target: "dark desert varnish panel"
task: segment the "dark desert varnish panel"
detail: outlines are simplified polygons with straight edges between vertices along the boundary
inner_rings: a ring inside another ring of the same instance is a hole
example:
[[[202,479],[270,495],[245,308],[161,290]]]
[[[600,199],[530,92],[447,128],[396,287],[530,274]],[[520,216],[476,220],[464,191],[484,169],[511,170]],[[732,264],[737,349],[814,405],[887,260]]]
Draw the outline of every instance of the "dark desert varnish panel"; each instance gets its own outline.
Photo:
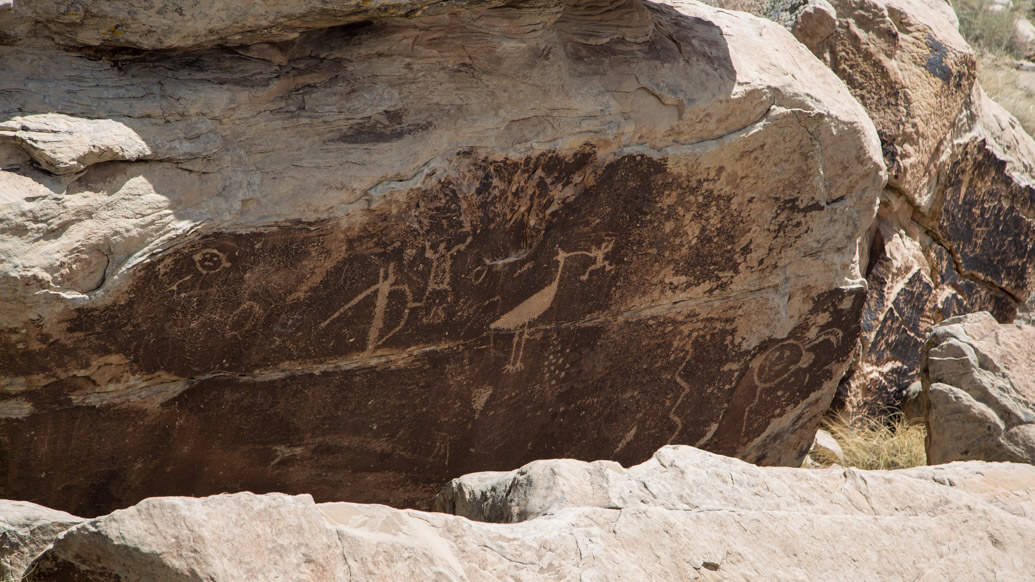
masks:
[[[665,162],[638,154],[602,159],[588,146],[567,155],[552,153],[516,160],[461,156],[449,178],[345,219],[201,236],[139,267],[123,296],[103,307],[78,310],[67,320],[68,335],[48,345],[45,353],[19,355],[20,373],[56,362],[121,355],[135,373],[179,380],[173,394],[144,405],[94,406],[74,403],[74,393],[91,387],[89,378],[68,376],[25,396],[36,410],[30,419],[1,422],[6,494],[89,515],[107,511],[147,496],[173,494],[201,495],[228,490],[311,492],[318,498],[423,506],[445,480],[467,472],[516,466],[538,457],[614,458],[626,463],[639,462],[665,443],[690,443],[768,463],[788,462],[759,439],[776,411],[789,411],[811,397],[846,359],[856,336],[862,292],[831,291],[815,299],[814,313],[785,337],[744,349],[732,337],[738,306],[693,307],[693,301],[652,305],[660,259],[687,284],[722,293],[742,254],[744,231],[727,197],[709,188],[709,180],[670,173]],[[666,222],[702,224],[706,232],[690,241],[666,233]],[[773,228],[798,225],[800,209],[788,207],[774,215]]]

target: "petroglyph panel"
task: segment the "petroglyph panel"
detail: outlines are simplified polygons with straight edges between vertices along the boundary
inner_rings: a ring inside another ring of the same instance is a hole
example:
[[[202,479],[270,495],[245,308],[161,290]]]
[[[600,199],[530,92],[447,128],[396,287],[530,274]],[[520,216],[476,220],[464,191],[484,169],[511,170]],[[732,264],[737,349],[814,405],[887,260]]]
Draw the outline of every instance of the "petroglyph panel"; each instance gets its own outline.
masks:
[[[46,35],[0,47],[0,99],[17,117],[62,130],[57,141],[8,136],[0,184],[0,255],[0,379],[0,477],[0,496],[29,499],[85,515],[108,511],[151,495],[208,493],[236,489],[312,492],[321,500],[377,501],[420,506],[444,480],[466,472],[517,466],[537,457],[609,458],[639,463],[665,442],[698,444],[766,463],[795,463],[854,346],[861,284],[857,241],[869,226],[884,179],[879,137],[866,113],[836,77],[780,26],[762,19],[689,2],[547,2],[439,3],[427,10],[406,1],[388,12],[363,4],[335,26],[321,19],[257,46],[212,30],[157,45],[98,46],[85,53],[47,45]],[[73,147],[78,171],[50,175],[47,162]],[[133,134],[132,144],[95,129],[114,120]],[[131,19],[120,26],[140,31],[153,24]]]
[[[746,249],[763,249],[769,261],[796,252],[790,241],[808,237],[797,205],[775,205],[762,230],[739,214],[725,174],[704,161],[689,174],[646,155],[603,155],[589,145],[566,155],[551,153],[518,160],[462,155],[444,179],[346,219],[204,235],[140,266],[127,293],[105,306],[79,309],[67,320],[68,335],[46,347],[51,356],[95,359],[117,355],[129,362],[123,374],[182,379],[186,387],[144,414],[126,409],[69,405],[67,396],[90,382],[70,374],[26,395],[38,423],[64,426],[58,456],[53,442],[27,439],[19,419],[3,420],[8,493],[89,515],[157,494],[207,494],[229,489],[307,491],[320,498],[421,505],[451,476],[551,457],[611,458],[636,463],[665,443],[690,443],[764,463],[793,463],[804,452],[814,415],[799,412],[836,381],[856,337],[862,290],[828,290],[810,302],[811,310],[774,338],[770,313],[785,309],[788,299],[776,287],[742,290]],[[104,469],[80,474],[79,463]],[[25,358],[24,368],[46,359]]]

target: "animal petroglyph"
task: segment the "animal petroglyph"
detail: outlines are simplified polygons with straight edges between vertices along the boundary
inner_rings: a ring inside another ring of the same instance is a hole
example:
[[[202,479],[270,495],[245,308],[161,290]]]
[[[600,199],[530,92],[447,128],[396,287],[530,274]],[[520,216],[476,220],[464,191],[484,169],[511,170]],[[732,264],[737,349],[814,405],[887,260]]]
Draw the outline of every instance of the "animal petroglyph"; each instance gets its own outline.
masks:
[[[378,282],[359,293],[318,326],[319,329],[324,329],[329,324],[354,307],[370,295],[375,294],[375,299],[371,323],[368,329],[365,353],[370,353],[404,327],[412,309],[420,305],[412,302],[412,293],[406,284],[396,284],[395,264],[389,264],[387,268],[382,267],[379,272]],[[384,332],[389,296],[394,291],[402,292],[407,298],[398,324],[389,331]]]
[[[674,377],[676,382],[681,387],[681,392],[671,407],[668,412],[668,416],[675,424],[675,428],[667,440],[665,444],[672,444],[675,439],[683,431],[683,424],[682,420],[675,412],[689,392],[691,388],[690,384],[683,379],[682,375],[690,359],[689,355],[683,362],[677,371]]]
[[[504,370],[510,373],[523,369],[522,357],[528,334],[528,326],[544,314],[552,305],[556,297],[566,261],[573,256],[588,256],[595,260],[578,279],[586,281],[593,270],[601,269],[608,271],[613,270],[613,266],[605,260],[605,254],[612,249],[613,241],[608,241],[599,247],[595,247],[590,251],[581,251],[567,252],[559,248],[554,259],[558,264],[554,279],[544,288],[530,296],[514,308],[500,317],[489,326],[491,330],[504,330],[515,331],[510,356]]]

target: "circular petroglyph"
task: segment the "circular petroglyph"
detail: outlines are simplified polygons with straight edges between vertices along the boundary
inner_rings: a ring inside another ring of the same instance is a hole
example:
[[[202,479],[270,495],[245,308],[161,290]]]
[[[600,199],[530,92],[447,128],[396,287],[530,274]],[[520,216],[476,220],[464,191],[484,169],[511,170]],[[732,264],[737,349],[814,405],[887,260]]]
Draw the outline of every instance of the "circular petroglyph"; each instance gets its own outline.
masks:
[[[196,266],[199,271],[204,274],[213,273],[221,270],[231,265],[224,254],[218,250],[213,248],[206,248],[194,254],[193,257]]]
[[[800,365],[806,354],[805,348],[798,342],[794,340],[787,340],[774,346],[761,355],[757,360],[758,364],[755,370],[755,379],[758,386],[767,386],[773,384],[788,374]]]

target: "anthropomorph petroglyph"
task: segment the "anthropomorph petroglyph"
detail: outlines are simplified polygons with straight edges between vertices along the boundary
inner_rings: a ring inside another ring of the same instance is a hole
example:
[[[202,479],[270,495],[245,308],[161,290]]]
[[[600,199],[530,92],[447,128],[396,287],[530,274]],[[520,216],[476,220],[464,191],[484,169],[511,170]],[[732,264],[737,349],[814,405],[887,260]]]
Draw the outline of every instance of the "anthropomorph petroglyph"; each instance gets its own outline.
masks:
[[[839,329],[827,329],[811,341],[804,343],[791,337],[769,347],[753,358],[731,394],[728,406],[720,420],[711,446],[726,454],[738,453],[747,429],[748,420],[763,392],[783,386],[794,373],[813,369],[824,370],[831,355],[844,335]],[[799,378],[793,381],[797,384],[807,384],[807,380]],[[816,360],[822,360],[817,366]]]
[[[434,440],[435,445],[431,457],[434,459],[441,459],[443,465],[448,465],[450,457],[450,434],[442,432],[436,432]]]
[[[578,279],[586,281],[593,270],[602,269],[610,272],[614,267],[605,260],[605,256],[612,248],[614,242],[608,241],[599,247],[595,247],[590,251],[581,251],[567,252],[559,248],[554,259],[558,264],[554,279],[544,288],[530,296],[514,308],[500,317],[489,326],[491,330],[504,330],[515,331],[511,352],[508,363],[504,368],[506,372],[514,372],[523,369],[522,356],[528,333],[528,326],[544,314],[554,302],[558,289],[565,264],[569,257],[580,256],[592,257],[594,261]]]
[[[365,353],[370,353],[404,327],[411,310],[420,304],[413,304],[411,290],[404,284],[396,285],[395,264],[389,264],[387,268],[381,267],[379,273],[378,282],[355,296],[319,325],[318,329],[323,329],[329,324],[370,295],[376,293],[372,319],[368,332]],[[385,326],[386,312],[389,300],[389,296],[394,291],[403,292],[406,298],[403,312],[397,325],[387,332],[382,332]]]
[[[194,254],[193,257],[196,268],[203,274],[214,273],[231,265],[223,253],[216,249],[210,248],[206,248]]]
[[[429,305],[429,296],[433,291],[447,292],[451,291],[451,285],[453,256],[468,246],[473,237],[468,236],[464,241],[450,248],[443,242],[434,247],[429,243],[425,243],[424,257],[429,260],[428,276],[423,296],[419,302],[415,303],[410,307],[425,306]],[[426,323],[439,323],[445,319],[444,306],[438,305],[424,311],[422,321]]]

